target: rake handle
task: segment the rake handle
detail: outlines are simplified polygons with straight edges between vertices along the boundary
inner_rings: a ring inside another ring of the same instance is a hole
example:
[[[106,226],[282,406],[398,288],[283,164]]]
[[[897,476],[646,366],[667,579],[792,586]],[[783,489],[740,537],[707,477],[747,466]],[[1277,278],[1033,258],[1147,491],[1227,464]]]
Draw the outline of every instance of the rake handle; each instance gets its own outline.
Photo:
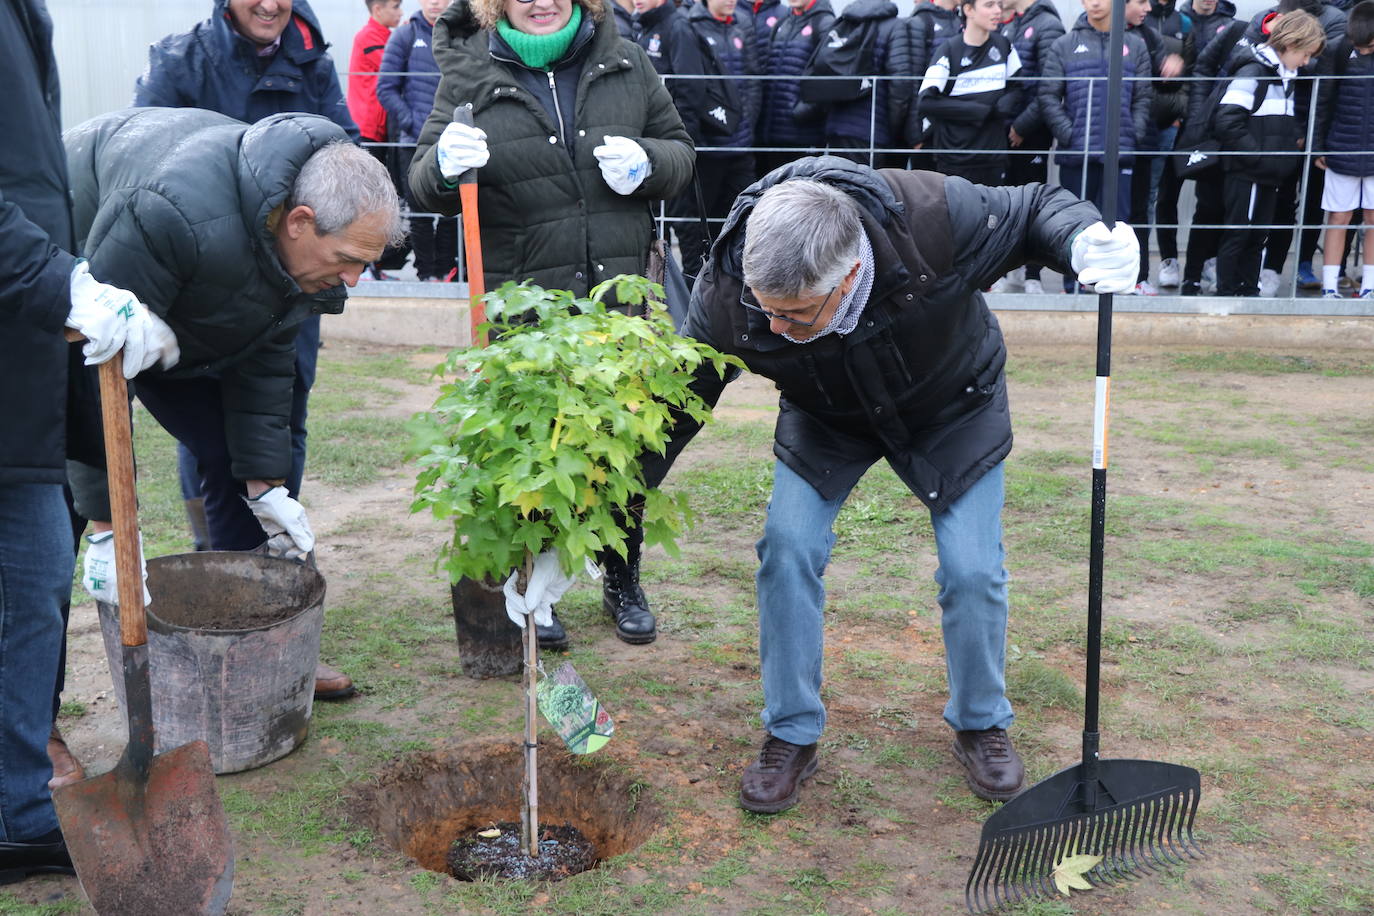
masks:
[[[1082,761],[1084,772],[1085,802],[1090,810],[1095,809],[1098,781],[1101,642],[1103,616],[1102,605],[1108,453],[1108,434],[1111,380],[1110,374],[1113,297],[1110,292],[1098,295],[1098,314],[1089,571],[1088,616]],[[1113,229],[1117,219],[1117,195],[1119,180],[1119,137],[1121,126],[1121,100],[1124,54],[1116,50],[1123,47],[1125,0],[1114,0],[1107,47],[1108,60],[1107,109],[1102,189],[1104,224]]]

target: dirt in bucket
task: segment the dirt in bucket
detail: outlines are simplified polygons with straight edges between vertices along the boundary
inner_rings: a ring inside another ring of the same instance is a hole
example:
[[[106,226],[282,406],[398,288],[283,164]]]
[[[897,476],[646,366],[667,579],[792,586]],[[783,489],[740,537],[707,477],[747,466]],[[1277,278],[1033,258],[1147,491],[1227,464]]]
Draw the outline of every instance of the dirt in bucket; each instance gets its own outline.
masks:
[[[458,880],[475,881],[486,878],[557,881],[592,868],[596,862],[594,845],[572,824],[542,825],[539,830],[538,856],[528,856],[520,846],[521,824],[513,822],[501,822],[491,827],[474,831],[458,838],[450,848],[447,859],[448,871]]]

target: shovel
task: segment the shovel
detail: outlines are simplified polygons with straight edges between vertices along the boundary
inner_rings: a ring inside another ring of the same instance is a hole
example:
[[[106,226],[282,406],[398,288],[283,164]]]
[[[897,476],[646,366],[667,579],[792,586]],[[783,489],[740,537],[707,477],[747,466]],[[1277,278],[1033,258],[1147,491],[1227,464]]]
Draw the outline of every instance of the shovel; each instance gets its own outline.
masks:
[[[477,169],[469,168],[458,177],[464,239],[464,247],[469,289],[470,317],[470,339],[473,345],[485,345],[485,335],[479,335],[479,327],[486,319],[482,298],[485,294],[483,264],[477,196]],[[468,102],[455,107],[452,121],[473,127],[472,103]]]
[[[83,891],[100,916],[183,916],[225,913],[233,886],[234,858],[227,820],[216,789],[208,745],[198,740],[155,756],[146,623],[141,574],[128,394],[121,368],[123,359],[118,354],[99,366],[104,433],[116,557],[124,679],[129,740],[113,771],[55,790],[53,798],[60,824]]]
[[[987,912],[1033,898],[1054,896],[1057,888],[1066,894],[1075,874],[1087,881],[1076,885],[1081,889],[1139,875],[1202,854],[1192,833],[1201,790],[1197,769],[1156,761],[1099,758],[1099,706],[1107,452],[1107,425],[1109,405],[1112,293],[1099,294],[1093,461],[1085,704],[1081,762],[1040,782],[996,811],[984,824],[977,854],[966,885],[966,904],[971,913]],[[1109,60],[1106,136],[1102,185],[1104,222],[1110,227],[1116,223],[1119,153],[1120,107],[1123,54],[1110,53]],[[1114,0],[1108,48],[1123,47],[1124,0]],[[1079,856],[1102,857],[1098,860],[1081,860],[1059,873],[1061,862]]]

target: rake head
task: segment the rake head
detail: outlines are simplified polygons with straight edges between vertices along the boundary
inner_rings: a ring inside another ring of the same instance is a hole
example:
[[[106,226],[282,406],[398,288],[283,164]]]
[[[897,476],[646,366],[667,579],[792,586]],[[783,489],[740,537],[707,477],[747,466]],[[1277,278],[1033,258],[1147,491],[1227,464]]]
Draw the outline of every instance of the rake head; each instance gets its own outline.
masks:
[[[1200,776],[1196,769],[1168,763],[1125,759],[1095,761],[1096,791],[1091,791],[1083,763],[1070,767],[1037,784],[995,812],[983,825],[980,845],[966,885],[966,905],[971,913],[986,913],[1030,899],[1053,897],[1058,893],[1052,875],[1059,859],[1076,854],[1102,856],[1101,861],[1083,876],[1094,885],[1109,884],[1199,857],[1202,853],[1193,835],[1193,824],[1201,793]]]

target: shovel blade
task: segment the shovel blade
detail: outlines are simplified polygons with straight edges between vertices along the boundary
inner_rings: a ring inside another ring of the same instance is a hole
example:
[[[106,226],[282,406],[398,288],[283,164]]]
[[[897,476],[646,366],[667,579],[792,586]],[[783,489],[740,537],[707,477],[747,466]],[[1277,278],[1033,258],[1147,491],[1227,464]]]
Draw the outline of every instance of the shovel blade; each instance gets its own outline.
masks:
[[[111,772],[56,790],[54,802],[73,863],[85,894],[98,914],[139,914],[143,916],[187,916],[191,914],[224,914],[232,888],[234,865],[232,843],[223,807],[217,793],[208,747],[204,741],[196,741],[153,757],[145,778],[129,763],[128,752]]]
[[[1088,776],[1082,763],[1066,769],[1037,784],[993,813],[984,824],[979,848],[966,885],[966,905],[972,913],[989,912],[1027,900],[1054,897],[1059,893],[1052,878],[1055,865],[1061,858],[1077,854],[1102,856],[1101,862],[1084,875],[1094,886],[1148,873],[1164,866],[1181,864],[1202,854],[1192,832],[1201,790],[1199,771],[1185,766],[1152,761],[1122,759],[1097,761],[1096,791],[1089,791]]]

